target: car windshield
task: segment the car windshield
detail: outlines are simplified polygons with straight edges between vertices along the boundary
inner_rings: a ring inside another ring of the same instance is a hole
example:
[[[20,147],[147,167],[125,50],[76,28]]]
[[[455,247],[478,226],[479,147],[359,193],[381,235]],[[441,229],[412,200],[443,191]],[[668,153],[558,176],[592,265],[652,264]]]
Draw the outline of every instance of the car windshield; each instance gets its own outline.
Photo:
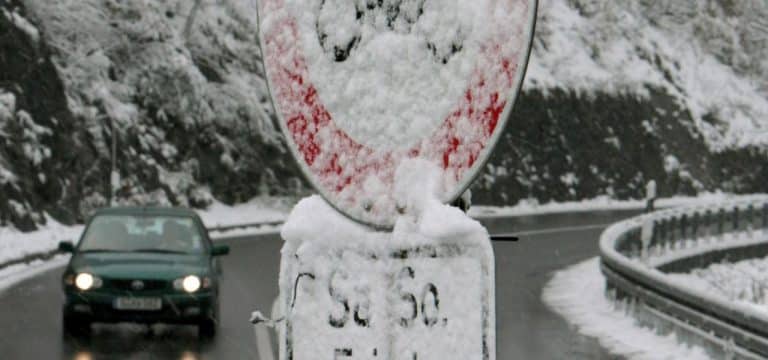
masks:
[[[93,219],[87,229],[78,251],[160,252],[177,253],[202,253],[204,249],[204,241],[199,228],[193,218],[180,216],[116,215],[99,215]]]

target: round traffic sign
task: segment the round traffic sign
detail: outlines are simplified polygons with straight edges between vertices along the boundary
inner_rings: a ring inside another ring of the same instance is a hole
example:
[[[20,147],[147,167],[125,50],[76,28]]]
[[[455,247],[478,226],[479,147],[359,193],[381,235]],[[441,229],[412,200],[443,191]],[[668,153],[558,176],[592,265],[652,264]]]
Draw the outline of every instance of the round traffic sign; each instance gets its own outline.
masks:
[[[392,226],[398,209],[392,194],[397,166],[407,159],[420,157],[442,168],[440,199],[445,202],[453,201],[469,186],[484,164],[504,127],[521,84],[527,63],[536,15],[536,0],[259,0],[260,33],[265,71],[279,124],[294,155],[306,176],[329,203],[352,218],[379,227]]]

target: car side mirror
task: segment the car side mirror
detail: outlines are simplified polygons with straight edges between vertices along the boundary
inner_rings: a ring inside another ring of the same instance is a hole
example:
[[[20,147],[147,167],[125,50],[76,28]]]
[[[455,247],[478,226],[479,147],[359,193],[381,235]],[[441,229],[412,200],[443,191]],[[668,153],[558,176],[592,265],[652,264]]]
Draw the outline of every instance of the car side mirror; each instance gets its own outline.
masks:
[[[229,246],[225,245],[214,245],[211,250],[211,255],[214,256],[220,256],[229,254],[230,250]]]
[[[60,241],[58,247],[58,251],[60,252],[64,252],[73,253],[75,249],[74,245],[72,242],[68,241]]]

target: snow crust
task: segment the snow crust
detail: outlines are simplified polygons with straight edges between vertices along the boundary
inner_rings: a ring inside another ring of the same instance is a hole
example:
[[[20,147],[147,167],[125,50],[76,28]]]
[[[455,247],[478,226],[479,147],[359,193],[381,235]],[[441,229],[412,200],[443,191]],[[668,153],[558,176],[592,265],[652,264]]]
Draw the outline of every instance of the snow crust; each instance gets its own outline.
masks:
[[[482,333],[486,334],[492,360],[495,352],[493,277],[493,256],[487,231],[478,223],[459,210],[440,203],[422,182],[402,180],[401,184],[423,189],[421,193],[405,185],[400,189],[405,209],[391,232],[377,231],[343,216],[318,195],[302,199],[292,211],[282,229],[281,235],[286,242],[281,252],[280,289],[286,316],[291,325],[290,334],[285,326],[281,330],[290,341],[295,355],[332,357],[334,349],[349,349],[353,356],[372,359],[390,354],[418,354],[418,359],[481,359],[483,354]],[[399,296],[404,293],[414,293],[420,305],[430,298],[422,286],[428,283],[439,289],[439,309],[414,307],[417,321],[405,326],[398,320],[402,314],[411,314],[413,309]],[[352,322],[351,314],[357,311],[371,322],[364,326]],[[440,315],[431,327],[422,322],[433,312]],[[329,318],[349,320],[338,328],[329,326]],[[413,251],[406,259],[393,255],[407,250]],[[287,348],[284,342],[281,346],[281,358],[285,358]],[[342,297],[348,306],[340,306]],[[312,274],[311,280],[302,276]]]
[[[450,245],[463,244],[471,246],[479,246],[485,243],[489,237],[487,230],[478,222],[468,217],[458,209],[434,201],[426,207],[423,216],[400,216],[392,232],[383,232],[349,219],[334,209],[319,194],[301,200],[293,209],[281,229],[281,236],[286,242],[281,251],[283,255],[294,254],[310,258],[317,255],[314,251],[324,252],[331,248],[340,248],[362,252],[385,253],[393,249],[415,248],[421,246],[446,244]]]
[[[308,67],[312,81],[317,87],[319,95],[332,115],[334,122],[356,141],[375,149],[411,148],[427,134],[433,133],[444,120],[466,90],[476,61],[480,58],[480,44],[488,38],[490,33],[505,28],[501,23],[501,2],[492,7],[489,0],[461,1],[404,1],[392,31],[381,31],[387,27],[389,12],[381,7],[370,11],[359,2],[340,0],[308,3],[304,0],[286,0],[286,6],[295,14]],[[318,30],[327,35],[326,44],[337,44],[344,46],[355,39],[360,39],[346,61],[337,62],[317,40]],[[457,40],[463,48],[445,64],[437,60],[424,39],[435,46],[442,53],[447,53]],[[363,22],[356,19],[356,11],[363,11]]]
[[[635,317],[618,303],[609,300],[605,294],[605,280],[599,270],[599,258],[593,258],[556,272],[543,291],[542,299],[548,306],[561,315],[583,335],[596,337],[600,344],[613,353],[632,360],[679,359],[711,359],[702,347],[684,345],[675,333],[661,334],[655,329],[640,325]]]

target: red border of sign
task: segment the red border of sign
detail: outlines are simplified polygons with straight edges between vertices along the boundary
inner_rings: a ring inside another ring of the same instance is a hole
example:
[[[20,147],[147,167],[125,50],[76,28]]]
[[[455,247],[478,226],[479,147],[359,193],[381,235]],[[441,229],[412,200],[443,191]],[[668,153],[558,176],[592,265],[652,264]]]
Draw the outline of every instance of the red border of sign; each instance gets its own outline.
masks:
[[[291,17],[269,28],[280,32],[281,36],[274,36],[267,42],[261,29],[261,18],[259,14],[259,35],[265,76],[279,126],[285,135],[293,156],[309,181],[332,206],[352,219],[380,228],[390,228],[393,224],[394,218],[383,221],[372,215],[366,216],[366,210],[345,207],[344,200],[335,196],[349,187],[362,186],[362,180],[373,173],[388,182],[392,183],[398,160],[409,157],[425,157],[441,165],[456,181],[455,189],[445,194],[442,200],[447,203],[456,200],[474,181],[488,160],[506,125],[523,81],[531,51],[538,5],[538,0],[527,0],[528,10],[527,26],[521,27],[521,38],[528,41],[528,46],[508,58],[501,56],[499,46],[484,47],[484,53],[494,65],[500,63],[505,77],[484,78],[482,73],[474,74],[464,95],[465,99],[446,119],[433,135],[413,148],[384,153],[376,151],[356,142],[333,123],[331,115],[320,101],[316,88],[306,80],[309,76],[306,64],[296,45],[300,43],[297,26]],[[352,169],[344,169],[340,163],[345,154],[356,154],[367,157],[365,163]],[[458,121],[467,118],[473,125],[474,133],[457,135]],[[260,0],[258,9],[269,6],[282,6],[284,0]],[[318,133],[330,134],[335,140],[330,144],[318,140]],[[267,47],[281,54],[278,60],[264,56]],[[511,94],[504,98],[496,88],[511,90]],[[439,148],[429,148],[424,144],[440,144]],[[453,154],[470,154],[464,158],[458,158]],[[267,71],[267,66],[280,70]],[[290,106],[301,102],[303,107]],[[287,62],[291,67],[281,65]]]

